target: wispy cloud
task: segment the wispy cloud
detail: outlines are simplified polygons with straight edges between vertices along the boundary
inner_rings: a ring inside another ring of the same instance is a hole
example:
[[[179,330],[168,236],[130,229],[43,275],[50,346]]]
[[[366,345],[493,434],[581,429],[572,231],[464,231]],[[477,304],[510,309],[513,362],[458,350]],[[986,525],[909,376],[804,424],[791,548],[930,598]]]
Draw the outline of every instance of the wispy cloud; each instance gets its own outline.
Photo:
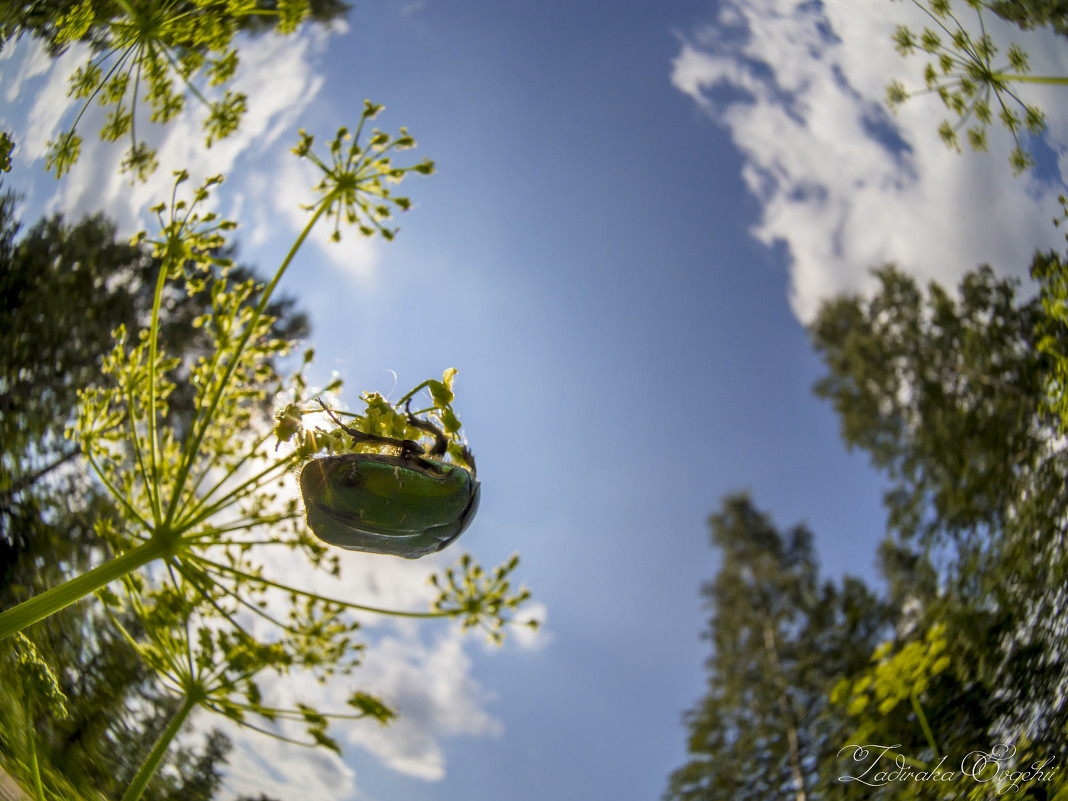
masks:
[[[368,651],[357,677],[397,707],[399,718],[385,728],[350,727],[347,740],[372,752],[384,763],[395,770],[428,780],[441,780],[447,771],[440,740],[458,736],[499,736],[503,726],[483,709],[490,698],[471,675],[471,661],[465,652],[458,627],[451,626],[433,638],[430,644],[408,638],[386,637]]]
[[[763,210],[752,234],[769,246],[782,242],[790,255],[792,308],[802,321],[811,320],[821,300],[835,293],[871,287],[869,269],[891,260],[920,277],[950,284],[979,263],[989,263],[1005,273],[1024,275],[1035,248],[1059,243],[1050,221],[1057,211],[1060,181],[1041,183],[1032,177],[1014,178],[1007,160],[1009,139],[991,129],[991,154],[948,153],[935,130],[945,111],[936,97],[910,100],[895,118],[883,106],[886,83],[898,77],[915,87],[922,86],[922,58],[905,61],[893,49],[890,38],[896,24],[924,25],[918,9],[908,3],[826,0],[822,3],[791,0],[724,0],[715,20],[680,37],[680,51],[673,63],[672,83],[727,129],[744,158],[743,179]],[[1049,138],[1058,151],[1062,176],[1068,166],[1064,145],[1068,128],[1065,98],[1040,89],[1036,99],[1048,113]],[[1051,35],[1012,32],[1029,49],[1036,74],[1065,73]]]
[[[16,102],[26,82],[37,76],[48,72],[52,61],[43,47],[35,44],[24,53],[24,57],[16,58],[16,48],[9,43],[0,52],[0,63],[10,61],[17,66],[15,74],[4,81],[4,89],[3,96],[6,102],[11,104]]]
[[[201,714],[196,721],[196,732],[219,728],[230,737],[235,746],[229,760],[227,783],[233,791],[250,795],[263,792],[276,797],[355,798],[359,790],[357,773],[346,763],[357,764],[369,753],[392,770],[428,781],[438,781],[447,774],[442,741],[459,736],[498,736],[502,731],[501,723],[484,710],[491,697],[471,675],[471,661],[464,649],[463,636],[456,627],[444,625],[425,642],[420,636],[392,635],[380,638],[368,647],[354,675],[321,685],[308,675],[264,676],[257,680],[265,699],[280,706],[298,701],[328,712],[347,712],[346,699],[356,689],[379,696],[400,713],[387,727],[371,720],[339,722],[331,727],[331,733],[345,750],[345,759],[322,749],[301,749],[215,717]],[[298,740],[307,740],[299,726],[256,723]]]
[[[200,733],[216,727],[233,740],[234,747],[228,756],[225,785],[231,799],[240,796],[259,797],[261,793],[274,798],[334,799],[342,801],[359,797],[356,788],[357,774],[342,758],[324,749],[305,749],[262,735],[252,736],[232,723],[202,715],[195,720],[194,728]],[[190,744],[200,748],[201,743],[192,738]]]

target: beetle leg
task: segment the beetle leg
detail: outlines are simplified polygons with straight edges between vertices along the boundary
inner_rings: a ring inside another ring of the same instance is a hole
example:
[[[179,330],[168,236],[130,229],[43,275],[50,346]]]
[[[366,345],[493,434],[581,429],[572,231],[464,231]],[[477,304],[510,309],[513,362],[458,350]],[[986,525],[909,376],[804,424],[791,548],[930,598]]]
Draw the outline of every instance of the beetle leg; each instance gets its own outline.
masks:
[[[386,445],[401,449],[402,454],[413,453],[419,455],[424,454],[425,450],[418,442],[411,440],[402,440],[366,433],[352,428],[343,424],[333,411],[326,406],[322,399],[318,398],[319,403],[330,417],[341,429],[352,437],[355,443],[362,442],[367,442]]]
[[[435,425],[429,421],[416,418],[410,411],[410,398],[406,403],[406,409],[409,425],[432,434],[435,439],[435,444],[427,455],[434,458],[443,457],[447,449],[447,442],[444,433]],[[475,461],[474,457],[470,450],[464,445],[459,445],[464,461],[471,467],[472,474],[476,472]]]
[[[427,455],[436,458],[443,457],[447,449],[447,442],[444,434],[439,428],[429,421],[420,419],[414,416],[410,411],[410,397],[406,402],[406,411],[408,418],[408,423],[413,427],[431,434],[435,439],[435,443]]]

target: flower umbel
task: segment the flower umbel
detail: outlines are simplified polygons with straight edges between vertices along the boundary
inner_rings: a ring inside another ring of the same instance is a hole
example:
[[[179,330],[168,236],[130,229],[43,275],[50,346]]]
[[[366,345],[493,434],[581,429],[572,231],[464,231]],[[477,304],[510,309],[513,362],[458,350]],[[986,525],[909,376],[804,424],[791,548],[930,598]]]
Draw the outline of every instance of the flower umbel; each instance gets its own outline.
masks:
[[[1039,136],[1045,129],[1045,118],[1041,109],[1024,101],[1011,86],[1022,83],[1068,84],[1068,77],[1031,76],[1027,53],[1014,43],[1009,47],[1005,64],[996,65],[994,61],[998,51],[986,29],[981,0],[965,0],[977,16],[979,35],[974,37],[953,13],[949,0],[911,0],[933,21],[933,27],[925,27],[919,36],[906,26],[898,26],[893,38],[895,47],[902,56],[912,55],[918,49],[932,56],[924,71],[926,90],[909,91],[901,81],[892,81],[887,88],[887,102],[893,110],[912,96],[937,93],[946,107],[956,113],[957,121],[943,120],[938,129],[940,137],[949,148],[960,151],[959,132],[965,129],[970,146],[977,151],[986,151],[988,147],[987,131],[995,115],[1012,135],[1015,145],[1010,155],[1010,161],[1017,176],[1035,165],[1034,159],[1021,141],[1020,134],[1024,129],[1033,136]]]
[[[430,584],[441,591],[433,606],[434,610],[454,615],[461,618],[463,630],[479,627],[486,631],[488,639],[495,644],[500,644],[504,637],[504,624],[515,621],[506,614],[517,610],[520,605],[530,598],[530,591],[521,587],[515,594],[510,594],[511,588],[508,576],[519,564],[519,554],[513,555],[510,560],[487,573],[466,553],[461,557],[457,571],[450,567],[446,570],[443,578],[437,574],[431,575]],[[522,624],[534,629],[540,625],[538,620],[529,620]]]
[[[434,170],[434,163],[427,159],[413,166],[399,167],[393,165],[389,153],[413,148],[417,145],[404,127],[395,137],[373,128],[367,145],[360,145],[360,138],[367,120],[373,119],[384,108],[367,100],[354,135],[342,126],[330,146],[330,164],[325,162],[312,152],[313,137],[302,130],[300,143],[292,152],[303,158],[308,158],[325,173],[315,189],[326,197],[326,216],[334,218],[333,240],[339,242],[341,221],[356,225],[363,236],[373,236],[376,232],[390,241],[399,229],[386,227],[383,222],[391,219],[393,209],[408,210],[411,205],[410,198],[392,195],[390,184],[399,183],[409,171],[429,176]]]
[[[71,76],[69,95],[85,101],[71,127],[50,142],[46,165],[58,177],[69,171],[79,157],[81,140],[75,130],[93,99],[109,110],[100,137],[111,142],[128,135],[131,140],[121,168],[143,182],[157,167],[156,151],[137,135],[135,109],[147,100],[151,122],[166,124],[184,109],[186,96],[192,96],[209,111],[203,125],[207,146],[235,132],[246,109],[246,96],[226,89],[217,100],[206,96],[207,87],[221,87],[232,80],[239,62],[233,38],[250,15],[277,17],[275,31],[291,33],[308,13],[310,0],[288,0],[277,10],[264,9],[246,0],[189,3],[182,0],[118,0],[113,5],[81,0],[56,22],[58,45],[88,39],[94,47],[89,59]],[[195,79],[200,74],[206,86],[198,87]]]

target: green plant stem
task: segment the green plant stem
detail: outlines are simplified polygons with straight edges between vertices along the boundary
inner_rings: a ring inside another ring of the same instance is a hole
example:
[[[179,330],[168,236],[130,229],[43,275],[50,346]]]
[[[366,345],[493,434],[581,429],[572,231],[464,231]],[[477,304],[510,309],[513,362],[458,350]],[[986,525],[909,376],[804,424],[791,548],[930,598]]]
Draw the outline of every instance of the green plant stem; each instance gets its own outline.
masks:
[[[910,701],[917,716],[928,743],[935,757],[939,755],[939,750],[925,715],[920,705],[916,695],[913,691],[910,695]]]
[[[196,509],[202,508],[216,491],[220,489],[232,476],[240,470],[245,463],[255,457],[261,446],[273,436],[275,431],[271,430],[258,439],[249,451],[239,462],[226,469],[226,475],[220,479],[205,493],[198,494],[202,483],[208,478],[214,468],[219,467],[224,457],[223,453],[216,453],[211,460],[190,488],[189,495],[194,504],[187,518],[194,513]]]
[[[319,743],[315,741],[304,741],[282,735],[276,732],[255,725],[251,723],[246,719],[234,720],[239,725],[250,730],[283,743],[294,745],[306,748],[314,748],[319,747]],[[228,716],[228,712],[209,703],[206,707],[219,715]]]
[[[439,618],[455,616],[459,613],[454,611],[411,612],[380,608],[342,601],[298,589],[209,560],[197,554],[194,560],[204,566],[213,568],[217,571],[231,574],[248,581],[271,587],[322,602],[336,605],[348,609],[390,616],[423,619]]]
[[[262,292],[260,299],[228,364],[226,372],[216,386],[208,408],[202,415],[199,410],[181,456],[179,469],[174,484],[174,492],[167,510],[165,525],[170,526],[178,510],[179,500],[197,453],[222,397],[224,391],[239,363],[250,338],[266,308],[275,288],[319,218],[326,212],[337,198],[337,194],[332,192],[323,199],[290,249],[274,276]]]
[[[158,439],[156,411],[157,402],[156,372],[158,339],[159,333],[159,315],[163,292],[172,261],[169,251],[161,261],[154,294],[149,341],[149,364],[150,368],[149,385],[148,432],[150,455],[151,476],[143,475],[152,502],[154,522],[158,524],[162,517],[162,506],[160,496],[158,450]],[[134,408],[132,401],[127,408],[132,428]],[[134,443],[138,453],[139,463],[142,457],[135,438]]]
[[[279,472],[290,469],[295,457],[291,455],[272,463],[255,475],[232,489],[226,495],[208,504],[208,499],[218,491],[221,487],[242,465],[236,466],[203,496],[195,501],[195,505],[177,524],[184,530],[188,530],[206,520],[217,512],[238,502],[266,483],[266,478],[274,472]],[[244,459],[250,460],[254,452]]]
[[[992,80],[1007,82],[1020,82],[1059,85],[1068,85],[1068,76],[1037,76],[1001,73],[996,73],[991,76]]]
[[[28,744],[30,760],[30,765],[37,801],[45,801],[43,787],[37,755],[36,746],[36,730],[31,721],[28,732]]]
[[[38,595],[0,614],[0,641],[18,632],[40,620],[70,605],[121,577],[164,555],[168,544],[161,539],[155,538],[95,568],[86,573]]]
[[[182,705],[159,738],[124,795],[121,801],[138,801],[157,769],[172,741],[188,716],[198,702],[198,697],[190,692],[185,698]]]

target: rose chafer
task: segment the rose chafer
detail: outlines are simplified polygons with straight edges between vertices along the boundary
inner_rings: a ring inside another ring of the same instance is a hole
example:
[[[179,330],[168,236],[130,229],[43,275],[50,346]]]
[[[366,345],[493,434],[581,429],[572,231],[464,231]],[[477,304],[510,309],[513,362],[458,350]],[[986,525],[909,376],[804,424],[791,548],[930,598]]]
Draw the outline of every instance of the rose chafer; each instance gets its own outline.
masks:
[[[414,417],[408,409],[408,424],[434,436],[435,444],[428,453],[418,442],[367,434],[346,426],[320,401],[327,413],[357,443],[366,442],[390,447],[395,453],[359,453],[322,457],[305,464],[299,480],[309,526],[320,540],[346,549],[399,556],[413,559],[444,549],[466,530],[474,518],[480,499],[480,483],[475,476],[474,458],[466,448],[460,447],[463,458],[472,468],[442,461],[446,451],[446,435],[431,422]]]

